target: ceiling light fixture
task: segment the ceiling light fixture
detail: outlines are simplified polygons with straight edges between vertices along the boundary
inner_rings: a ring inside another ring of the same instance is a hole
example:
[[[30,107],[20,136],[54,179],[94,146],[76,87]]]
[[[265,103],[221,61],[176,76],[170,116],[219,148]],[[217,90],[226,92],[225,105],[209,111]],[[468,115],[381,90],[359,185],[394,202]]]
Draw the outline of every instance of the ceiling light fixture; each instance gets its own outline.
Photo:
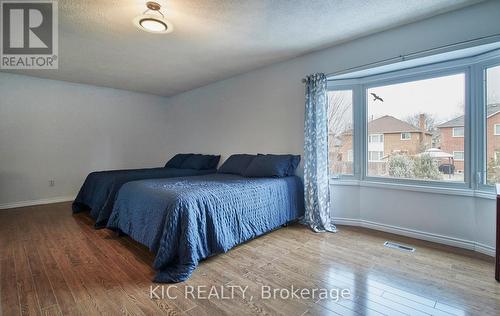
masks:
[[[160,34],[164,34],[169,33],[173,31],[173,25],[167,20],[165,18],[163,14],[160,10],[162,6],[158,3],[153,1],[148,1],[146,4],[147,10],[143,12],[143,14],[136,17],[133,20],[134,25],[140,29],[151,33]],[[152,11],[152,14],[147,12]]]

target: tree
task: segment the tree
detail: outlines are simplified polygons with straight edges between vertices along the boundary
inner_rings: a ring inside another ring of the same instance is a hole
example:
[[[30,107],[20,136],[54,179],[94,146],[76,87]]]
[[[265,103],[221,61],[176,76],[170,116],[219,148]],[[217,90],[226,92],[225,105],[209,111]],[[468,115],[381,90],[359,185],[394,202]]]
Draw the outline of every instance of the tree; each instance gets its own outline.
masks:
[[[344,161],[348,159],[347,154],[348,147],[343,147],[352,142],[352,135],[347,135],[346,132],[353,127],[351,126],[352,118],[352,97],[348,91],[334,91],[328,93],[328,127],[330,170],[335,173],[339,173],[346,172],[347,168],[352,168],[352,164],[348,162],[344,164]]]
[[[414,162],[409,156],[401,154],[397,154],[389,156],[387,166],[389,175],[393,177],[400,178],[413,178]]]
[[[414,114],[406,117],[405,121],[410,124],[418,128],[420,128],[420,115],[424,115],[424,119],[425,131],[430,132],[432,133],[436,128],[436,123],[434,118],[432,114],[428,113],[416,113]]]
[[[414,157],[414,176],[419,179],[437,180],[441,179],[441,174],[438,167],[438,163],[428,154],[424,154],[419,156]]]
[[[500,165],[499,161],[493,158],[491,158],[488,163],[487,168],[487,184],[491,184],[492,185],[498,183],[500,183]]]
[[[416,113],[407,117],[406,117],[405,121],[410,124],[416,127],[420,128],[420,115],[422,114],[424,115],[424,119],[425,131],[426,131],[432,134],[432,146],[435,146],[435,144],[439,144],[440,138],[440,132],[438,128],[436,128],[436,121],[433,115],[429,113]],[[427,148],[425,148],[421,150],[425,150]]]
[[[352,110],[352,100],[349,99],[347,94],[337,91],[328,93],[328,120],[329,132],[332,136],[336,137],[352,128],[351,124],[352,118],[350,117]]]

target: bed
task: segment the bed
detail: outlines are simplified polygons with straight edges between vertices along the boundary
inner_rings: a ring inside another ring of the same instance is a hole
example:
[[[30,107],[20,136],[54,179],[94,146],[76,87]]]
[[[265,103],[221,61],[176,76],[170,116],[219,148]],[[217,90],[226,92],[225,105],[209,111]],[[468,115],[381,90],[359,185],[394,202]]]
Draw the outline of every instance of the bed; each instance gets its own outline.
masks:
[[[88,210],[90,211],[90,216],[96,221],[95,228],[104,228],[111,213],[116,196],[122,185],[130,181],[160,178],[183,177],[215,173],[216,169],[203,170],[172,168],[161,167],[157,168],[133,169],[92,172],[86,178],[77,196],[72,205],[73,212],[76,213]]]
[[[214,174],[181,178],[144,180],[129,182],[122,186],[117,196],[107,227],[125,234],[147,247],[156,254],[153,266],[158,271],[154,282],[181,282],[188,279],[201,260],[213,255],[226,252],[235,246],[300,218],[304,214],[303,187],[301,179],[295,176],[287,176],[279,178],[249,178],[233,174]]]

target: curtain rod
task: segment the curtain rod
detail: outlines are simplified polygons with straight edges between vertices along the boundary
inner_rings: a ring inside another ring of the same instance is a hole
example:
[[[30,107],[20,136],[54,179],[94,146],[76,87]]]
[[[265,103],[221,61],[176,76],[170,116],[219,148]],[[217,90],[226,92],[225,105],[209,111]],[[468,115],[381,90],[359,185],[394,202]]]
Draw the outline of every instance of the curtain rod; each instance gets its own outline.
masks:
[[[338,71],[331,73],[325,75],[329,77],[359,70],[363,70],[377,65],[383,65],[388,64],[392,62],[399,61],[404,61],[408,59],[412,59],[419,55],[425,55],[431,52],[442,50],[453,47],[459,46],[476,42],[480,41],[488,41],[486,45],[494,41],[490,42],[488,40],[496,38],[500,39],[500,33],[491,35],[480,37],[469,40],[458,42],[437,47],[420,51],[410,53],[393,57],[378,61],[369,63],[359,66],[348,68]],[[306,80],[304,77],[301,81],[305,84]]]

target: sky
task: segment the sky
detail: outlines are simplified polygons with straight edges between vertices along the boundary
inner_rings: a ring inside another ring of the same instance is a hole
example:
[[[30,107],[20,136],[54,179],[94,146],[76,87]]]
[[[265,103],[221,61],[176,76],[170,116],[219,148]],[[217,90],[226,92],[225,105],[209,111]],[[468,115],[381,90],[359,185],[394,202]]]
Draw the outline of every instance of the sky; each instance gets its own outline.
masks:
[[[497,67],[489,68],[487,71],[487,79],[488,103],[500,103],[500,66],[495,66]]]
[[[463,73],[455,75],[384,86],[376,87],[368,89],[367,97],[368,99],[368,119],[374,119],[386,115],[390,115],[402,120],[414,115],[422,113],[430,114],[434,119],[437,124],[450,120],[464,114],[465,94],[465,77]],[[374,93],[378,96],[383,99],[383,102],[374,99],[370,93]]]
[[[465,74],[458,74],[449,76],[376,87],[368,89],[368,119],[374,119],[386,115],[390,115],[402,120],[420,113],[430,114],[434,119],[434,124],[440,124],[464,114],[465,94]],[[347,107],[349,111],[341,112],[341,119],[337,117],[333,123],[340,130],[351,128],[352,124],[352,94],[349,90],[330,92],[330,110],[332,106],[332,100],[336,100],[341,109]],[[500,103],[500,65],[487,69],[487,91],[488,103]],[[373,101],[372,92],[382,98],[385,102]]]
[[[465,76],[462,74],[454,75],[385,86],[376,87],[368,90],[368,118],[377,118],[387,114],[403,120],[412,115],[422,113],[427,113],[433,116],[437,124],[444,122],[464,114],[465,94]],[[488,103],[500,103],[500,65],[487,69],[487,93]],[[375,101],[370,94],[373,92],[382,98],[385,102]]]

